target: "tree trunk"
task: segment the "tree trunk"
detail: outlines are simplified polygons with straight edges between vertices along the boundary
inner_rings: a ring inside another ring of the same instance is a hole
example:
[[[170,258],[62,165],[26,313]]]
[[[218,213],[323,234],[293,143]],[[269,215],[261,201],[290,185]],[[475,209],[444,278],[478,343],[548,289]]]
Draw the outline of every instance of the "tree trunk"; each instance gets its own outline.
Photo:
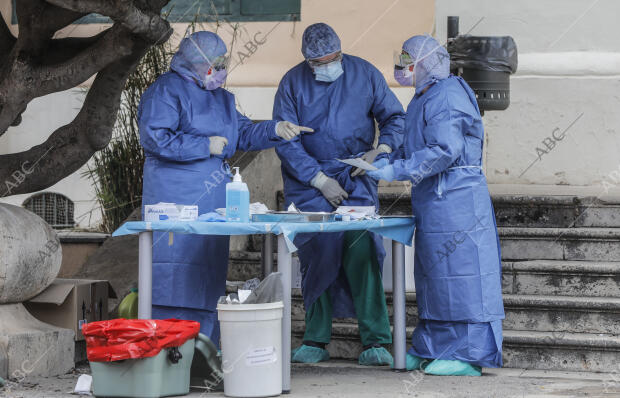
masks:
[[[16,2],[19,27],[19,38],[13,37],[4,21],[0,21],[0,112],[0,135],[6,134],[8,128],[21,123],[21,115],[29,102],[38,97],[72,88],[96,75],[82,108],[72,122],[53,131],[45,142],[20,153],[0,155],[0,197],[37,191],[49,187],[77,170],[88,161],[93,154],[109,143],[119,107],[122,90],[129,75],[150,46],[168,39],[172,32],[169,23],[160,17],[161,9],[168,0],[20,0]],[[54,33],[82,16],[93,12],[108,16],[114,20],[112,27],[94,37],[53,39]]]

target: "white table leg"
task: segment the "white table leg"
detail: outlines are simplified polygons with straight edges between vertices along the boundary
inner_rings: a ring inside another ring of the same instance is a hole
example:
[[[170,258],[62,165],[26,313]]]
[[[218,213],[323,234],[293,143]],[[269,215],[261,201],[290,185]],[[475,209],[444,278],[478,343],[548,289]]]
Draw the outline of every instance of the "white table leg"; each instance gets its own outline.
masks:
[[[138,319],[151,319],[152,315],[152,274],[153,232],[151,231],[139,232],[139,264],[138,287]]]
[[[284,304],[282,324],[282,385],[283,393],[290,393],[291,387],[291,307],[292,271],[292,255],[289,251],[284,237],[281,233],[278,237],[278,244],[277,261],[278,271],[282,273]]]
[[[396,241],[392,241],[392,257],[393,299],[393,322],[394,326],[393,333],[393,346],[394,370],[398,371],[402,371],[406,370],[406,308],[405,275],[405,246],[401,243]]]

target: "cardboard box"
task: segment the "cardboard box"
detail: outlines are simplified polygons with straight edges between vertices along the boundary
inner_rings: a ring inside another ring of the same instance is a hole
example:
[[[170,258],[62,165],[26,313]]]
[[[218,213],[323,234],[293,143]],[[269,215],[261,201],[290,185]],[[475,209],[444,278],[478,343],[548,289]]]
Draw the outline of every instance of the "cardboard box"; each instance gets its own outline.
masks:
[[[116,298],[117,296],[108,281],[101,280],[67,279],[57,278],[48,288],[24,304],[28,311],[36,318],[51,325],[74,330],[76,341],[85,339],[81,332],[82,326],[86,323],[108,319],[108,298]]]
[[[144,221],[150,222],[161,221],[194,221],[198,219],[198,205],[185,205],[161,202],[153,205],[144,205]]]

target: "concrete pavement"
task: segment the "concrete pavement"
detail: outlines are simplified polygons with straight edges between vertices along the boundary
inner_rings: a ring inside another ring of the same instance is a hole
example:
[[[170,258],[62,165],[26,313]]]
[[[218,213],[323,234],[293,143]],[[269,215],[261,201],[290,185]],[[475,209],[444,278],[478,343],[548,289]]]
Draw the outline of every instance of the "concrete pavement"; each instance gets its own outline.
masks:
[[[343,362],[333,361],[325,364],[309,365],[295,365],[293,369],[293,390],[289,397],[365,397],[393,398],[416,397],[499,397],[503,398],[566,397],[620,397],[620,373],[618,369],[611,373],[564,372],[517,369],[484,369],[483,377],[445,377],[427,376],[420,372],[397,373],[385,368],[370,368],[359,366],[352,362]],[[44,378],[27,376],[21,380],[9,381],[4,389],[0,389],[0,397],[21,398],[55,398],[76,396],[70,394],[80,373],[89,373],[89,366],[83,366],[70,373],[59,377]],[[194,387],[188,397],[197,398],[225,397],[222,392],[206,392]]]

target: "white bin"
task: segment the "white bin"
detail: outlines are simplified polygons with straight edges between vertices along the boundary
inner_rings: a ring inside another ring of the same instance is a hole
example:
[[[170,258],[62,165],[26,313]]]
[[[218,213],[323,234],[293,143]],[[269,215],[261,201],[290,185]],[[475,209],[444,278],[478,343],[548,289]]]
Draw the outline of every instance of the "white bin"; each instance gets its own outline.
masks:
[[[220,325],[224,380],[224,392],[226,396],[235,397],[263,397],[280,395],[282,391],[282,326],[283,306],[282,302],[262,304],[218,304],[217,308]]]

